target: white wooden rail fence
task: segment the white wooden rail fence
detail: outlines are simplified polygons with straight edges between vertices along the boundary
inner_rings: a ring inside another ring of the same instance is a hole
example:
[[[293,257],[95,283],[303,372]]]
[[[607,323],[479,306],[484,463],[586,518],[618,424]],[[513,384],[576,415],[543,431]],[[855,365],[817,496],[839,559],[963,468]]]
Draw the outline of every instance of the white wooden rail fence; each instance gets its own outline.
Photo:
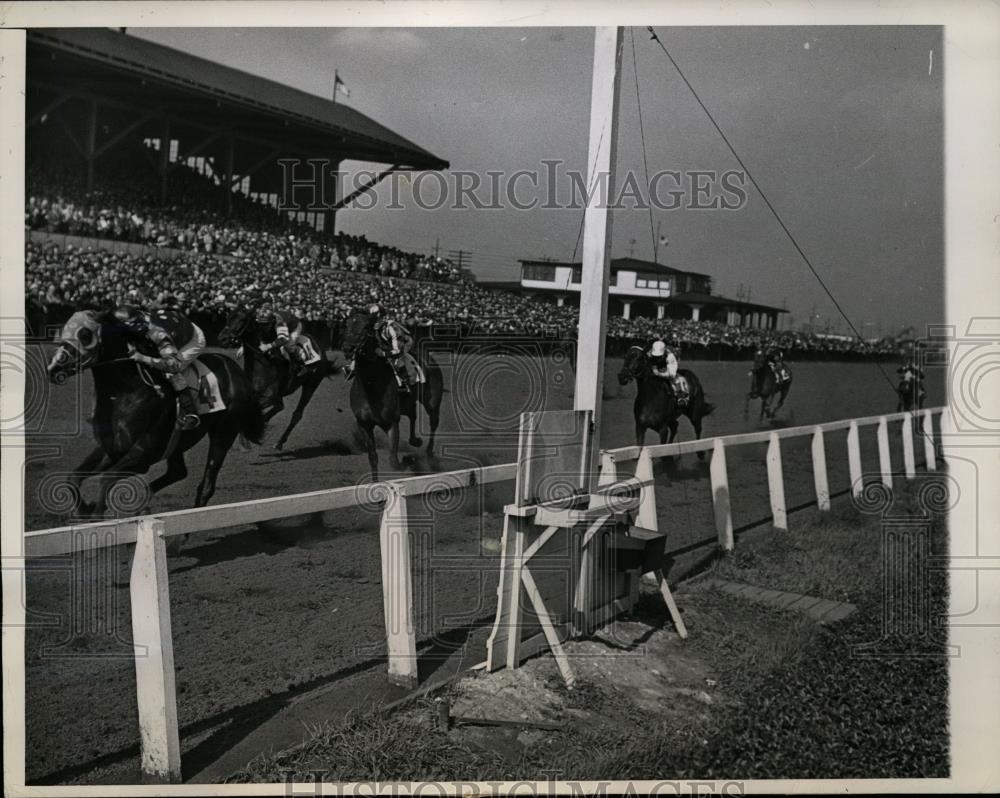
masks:
[[[515,479],[516,467],[513,463],[403,478],[384,482],[88,524],[27,532],[24,538],[25,558],[53,556],[116,545],[135,543],[130,584],[142,769],[147,779],[176,782],[180,780],[180,753],[170,612],[166,540],[172,537],[375,503],[383,504],[380,532],[383,595],[390,680],[407,685],[416,684],[417,666],[407,514],[407,498]],[[919,417],[927,470],[936,469],[933,414],[941,414],[939,431],[950,421],[948,408],[938,408],[645,447],[625,447],[601,452],[601,486],[619,481],[618,465],[635,461],[635,478],[644,484],[636,523],[648,529],[658,529],[652,468],[655,459],[699,452],[711,452],[710,477],[718,542],[723,551],[732,551],[734,542],[725,450],[738,446],[765,443],[771,510],[775,528],[787,529],[780,440],[810,435],[816,500],[820,511],[831,507],[826,465],[826,435],[844,430],[852,494],[859,496],[863,487],[858,428],[876,424],[881,482],[891,488],[892,468],[888,434],[889,423],[901,422],[903,469],[906,480],[915,477],[913,422]]]

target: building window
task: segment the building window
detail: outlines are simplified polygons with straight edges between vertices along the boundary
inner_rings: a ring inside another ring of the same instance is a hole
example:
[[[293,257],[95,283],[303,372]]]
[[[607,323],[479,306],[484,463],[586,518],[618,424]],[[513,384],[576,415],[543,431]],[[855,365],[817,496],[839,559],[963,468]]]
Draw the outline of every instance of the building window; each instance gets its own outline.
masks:
[[[522,269],[522,279],[527,280],[547,282],[555,282],[556,269],[554,265],[542,264],[523,264]]]
[[[645,288],[663,290],[669,290],[670,286],[669,279],[660,279],[660,275],[653,273],[636,272],[636,277],[635,284],[637,288]]]

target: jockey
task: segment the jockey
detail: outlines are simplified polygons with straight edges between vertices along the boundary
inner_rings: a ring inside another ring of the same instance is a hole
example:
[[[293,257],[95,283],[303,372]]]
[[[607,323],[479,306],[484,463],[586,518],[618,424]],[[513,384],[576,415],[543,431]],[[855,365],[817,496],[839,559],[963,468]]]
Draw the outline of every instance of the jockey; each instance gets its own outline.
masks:
[[[278,347],[287,354],[294,369],[301,369],[305,363],[306,355],[298,340],[303,333],[302,321],[289,311],[276,311],[270,303],[265,303],[257,310],[256,321],[266,328],[273,326],[275,333],[275,340],[271,343],[262,343],[259,348],[263,353]]]
[[[917,388],[917,395],[921,397],[926,395],[923,383],[924,377],[924,373],[921,368],[914,363],[912,359],[908,359],[904,364],[896,370],[898,374],[902,375],[902,382],[905,389],[909,389],[912,381],[916,380]]]
[[[783,378],[783,369],[784,365],[783,356],[783,352],[781,348],[775,344],[768,348],[766,354],[766,359],[774,374],[777,381],[781,382]]]
[[[179,311],[171,309],[161,309],[145,312],[135,307],[126,305],[115,310],[114,315],[126,328],[129,333],[152,344],[158,352],[158,357],[149,356],[137,350],[131,345],[131,359],[139,363],[164,372],[176,393],[179,407],[177,415],[177,426],[185,431],[197,428],[200,423],[196,402],[197,392],[188,386],[183,372],[205,348],[206,343],[203,331]]]
[[[684,404],[688,398],[687,387],[685,381],[678,379],[677,373],[679,364],[678,359],[673,349],[667,346],[663,340],[658,339],[653,342],[647,354],[654,375],[668,380],[679,403]]]
[[[401,323],[387,316],[380,305],[373,304],[368,307],[368,311],[375,321],[375,332],[377,337],[383,345],[381,349],[386,356],[396,375],[402,392],[410,392],[412,385],[416,384],[417,378],[412,357],[409,352],[413,342],[412,335]]]

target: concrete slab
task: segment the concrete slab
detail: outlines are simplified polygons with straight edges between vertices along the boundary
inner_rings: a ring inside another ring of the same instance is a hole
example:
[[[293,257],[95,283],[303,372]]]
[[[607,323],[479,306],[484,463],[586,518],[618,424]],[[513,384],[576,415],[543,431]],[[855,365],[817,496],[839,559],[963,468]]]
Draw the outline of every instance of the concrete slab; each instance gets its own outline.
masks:
[[[844,602],[837,602],[819,597],[768,589],[742,583],[714,579],[705,581],[704,585],[716,588],[731,595],[784,610],[803,613],[814,620],[825,624],[832,623],[847,617],[856,610],[855,605]]]

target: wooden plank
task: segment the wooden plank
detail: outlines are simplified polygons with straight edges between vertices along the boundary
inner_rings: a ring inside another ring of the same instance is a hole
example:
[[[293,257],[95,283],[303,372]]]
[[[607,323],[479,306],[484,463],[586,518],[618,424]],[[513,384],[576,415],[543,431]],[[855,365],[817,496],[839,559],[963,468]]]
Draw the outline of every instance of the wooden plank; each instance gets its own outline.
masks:
[[[612,233],[612,216],[608,199],[615,193],[615,164],[617,152],[619,87],[623,31],[622,27],[597,27],[595,32],[588,157],[588,185],[597,189],[588,193],[583,223],[582,272],[578,329],[574,409],[592,411],[594,429],[591,459],[585,473],[590,479],[597,472],[596,447],[600,440],[600,417],[605,365],[605,347]],[[603,187],[608,196],[601,197]]]
[[[680,612],[675,602],[662,569],[658,569],[655,574],[657,578],[660,591],[677,632],[682,639],[688,636],[687,630]]]
[[[551,526],[546,528],[524,552],[522,559],[526,564],[562,527]]]
[[[887,418],[884,416],[880,418],[877,427],[877,440],[880,470],[882,483],[888,488],[892,489],[892,468],[888,436]]]
[[[855,499],[860,499],[864,489],[860,450],[858,425],[852,421],[848,428],[847,441],[849,475],[852,495]]]
[[[28,558],[58,556],[114,546],[131,544],[136,542],[141,519],[104,522],[29,532],[24,535],[24,556]]]
[[[780,441],[777,435],[772,433],[766,457],[767,463],[768,483],[774,528],[782,530],[787,530],[787,519],[780,445]]]
[[[575,681],[575,677],[564,650],[563,650],[558,632],[553,624],[529,569],[525,568],[521,572],[521,579],[542,628],[543,632],[567,687],[571,689]],[[513,668],[520,662],[507,666]]]
[[[734,547],[734,538],[731,505],[724,439],[718,438],[714,441],[712,458],[710,465],[710,481],[716,530],[720,547],[725,551],[732,551]]]
[[[402,496],[395,485],[390,485],[380,525],[380,543],[382,576],[383,610],[386,633],[388,658],[388,678],[391,683],[410,688],[417,686],[417,664],[409,531],[406,497]]]
[[[155,782],[180,783],[181,769],[166,550],[163,521],[155,519],[145,519],[139,523],[130,579],[130,593],[138,712],[141,746],[141,767],[144,778]]]
[[[501,562],[497,593],[497,609],[493,627],[487,642],[487,670],[493,671],[505,666],[508,661],[512,631],[519,635],[519,619],[515,621],[511,616],[518,610],[520,594],[520,570],[522,566],[523,540],[518,534],[518,526],[528,523],[522,518],[507,514],[505,518],[501,544]]]
[[[934,429],[931,409],[922,411],[922,435],[924,448],[925,466],[927,471],[936,471],[936,452],[934,440]]]
[[[605,485],[613,484],[618,481],[617,468],[615,457],[611,452],[606,451],[602,451],[600,455],[600,471],[597,483],[598,487]]]
[[[648,450],[644,449],[639,457],[635,472],[635,478],[642,483],[639,505],[636,520],[636,525],[653,530],[658,530],[658,522],[652,460]]]
[[[915,477],[915,465],[912,414],[908,412],[904,414],[901,426],[905,478],[912,481]]]
[[[811,449],[815,491],[818,509],[822,512],[829,511],[831,507],[829,489],[823,430],[817,426],[813,434]]]

